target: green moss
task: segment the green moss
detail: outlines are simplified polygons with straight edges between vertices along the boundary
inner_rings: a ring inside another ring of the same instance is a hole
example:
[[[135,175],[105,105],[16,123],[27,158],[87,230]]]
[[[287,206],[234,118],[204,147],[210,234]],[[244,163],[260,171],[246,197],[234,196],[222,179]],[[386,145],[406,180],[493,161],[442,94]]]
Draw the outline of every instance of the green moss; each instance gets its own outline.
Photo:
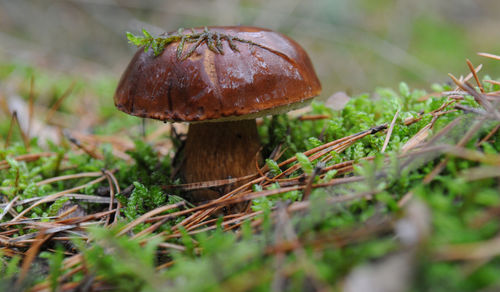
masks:
[[[300,168],[288,177],[293,178],[312,173],[318,161],[311,161],[302,153],[328,142],[384,124],[389,124],[399,110],[389,144],[384,155],[379,154],[387,133],[381,132],[364,137],[342,152],[331,151],[332,158],[325,166],[351,160],[357,161],[353,175],[365,177],[365,182],[313,189],[309,195],[310,212],[289,213],[289,219],[276,225],[276,208],[302,200],[303,191],[294,191],[253,200],[252,210],[264,213],[241,226],[241,233],[223,231],[220,218],[217,229],[192,235],[181,228],[182,238],[172,238],[167,242],[184,246],[185,250],[173,250],[160,245],[161,238],[143,240],[117,235],[121,227],[149,211],[166,204],[174,204],[183,200],[165,186],[178,183],[172,180],[172,157],[182,142],[171,137],[174,147],[165,155],[159,153],[154,145],[137,138],[128,154],[132,159],[128,162],[114,155],[111,144],[102,144],[96,149],[104,159],[96,159],[82,152],[73,151],[64,143],[41,148],[34,138],[28,151],[18,135],[13,135],[9,147],[0,149],[0,156],[10,168],[0,170],[1,198],[8,202],[18,195],[20,200],[53,194],[88,182],[95,178],[80,178],[39,185],[40,181],[56,176],[112,170],[124,192],[116,196],[123,203],[122,216],[115,228],[90,228],[92,243],[88,245],[78,241],[74,243],[85,258],[88,272],[120,291],[159,290],[187,291],[208,290],[269,290],[278,268],[276,255],[284,256],[280,267],[286,272],[286,290],[303,290],[311,285],[312,277],[340,290],[342,281],[356,266],[371,261],[377,261],[400,250],[400,245],[391,231],[371,233],[370,227],[384,218],[398,219],[406,213],[397,204],[405,194],[411,193],[429,208],[432,231],[416,259],[416,280],[408,284],[409,291],[436,290],[469,291],[498,288],[498,258],[494,257],[470,270],[469,262],[453,262],[434,259],[433,255],[447,245],[481,242],[495,238],[500,230],[498,219],[477,224],[488,211],[499,207],[498,182],[494,177],[470,181],[467,170],[491,165],[448,155],[445,167],[429,184],[421,182],[444,157],[436,155],[417,159],[404,168],[406,160],[398,158],[400,148],[433,118],[431,112],[442,105],[446,98],[435,96],[419,101],[427,93],[400,82],[398,89],[378,88],[371,94],[362,94],[352,97],[342,110],[336,112],[320,102],[312,102],[310,114],[329,115],[327,119],[304,121],[285,115],[264,118],[258,130],[263,142],[263,154],[266,159],[277,147],[285,151],[278,161],[265,160],[273,176],[281,174],[290,165],[279,167],[278,162],[295,157]],[[37,73],[36,83],[47,98],[44,102],[47,106],[71,84],[66,78],[52,77],[28,66],[0,66],[0,80],[20,75],[27,80]],[[139,126],[139,119],[119,116],[110,104],[98,113],[103,122],[95,128],[95,133],[128,133],[133,137],[139,136],[130,126]],[[431,132],[436,133],[460,116],[463,121],[438,143],[455,144],[474,121],[475,117],[457,111],[440,116]],[[499,123],[487,121],[465,147],[489,155],[498,155],[500,148],[499,132],[478,148],[475,144]],[[41,256],[50,268],[32,281],[39,281],[47,275],[52,289],[60,284],[55,280],[62,273],[63,246],[53,253],[46,251]],[[2,254],[0,288],[9,286],[19,271],[21,257]],[[77,85],[68,102],[85,90],[105,99],[111,97],[116,81],[104,79],[88,86]],[[39,205],[25,216],[31,218],[45,218],[56,214],[68,199],[61,198],[53,202]],[[283,241],[295,242],[300,242],[305,259],[294,249],[280,253],[278,248]],[[50,151],[55,154],[28,162],[13,160],[18,155],[40,153]],[[108,181],[85,188],[82,193],[92,195],[107,193]],[[335,204],[326,203],[326,199],[339,198],[365,192],[370,195]],[[185,218],[181,216],[162,225],[157,231],[172,235],[171,228]],[[325,183],[342,174],[332,169],[314,183]],[[254,192],[281,188],[278,183],[263,186],[255,183]],[[89,212],[103,209],[102,205],[83,203],[83,207]],[[470,107],[481,107],[467,95],[460,103]],[[0,133],[5,137],[8,118],[1,116]],[[73,275],[69,281],[82,281],[88,278],[82,271]],[[176,262],[170,268],[158,271],[154,267],[172,260]],[[432,85],[433,90],[451,90],[449,84]],[[33,233],[35,229],[22,229],[20,224],[17,236]],[[404,120],[420,116],[421,120],[407,126]],[[142,223],[130,232],[136,233],[151,225]],[[18,213],[27,208],[27,204],[14,207]],[[486,90],[499,90],[500,86],[486,85]],[[366,232],[366,237],[354,238],[360,230]],[[151,122],[146,131],[154,131],[157,125]],[[250,226],[261,220],[262,224],[255,230]],[[24,88],[21,95],[26,99],[30,91]],[[362,161],[365,156],[375,156],[373,161]],[[64,106],[61,111],[71,111],[70,106]],[[4,217],[3,222],[11,219],[9,214]]]

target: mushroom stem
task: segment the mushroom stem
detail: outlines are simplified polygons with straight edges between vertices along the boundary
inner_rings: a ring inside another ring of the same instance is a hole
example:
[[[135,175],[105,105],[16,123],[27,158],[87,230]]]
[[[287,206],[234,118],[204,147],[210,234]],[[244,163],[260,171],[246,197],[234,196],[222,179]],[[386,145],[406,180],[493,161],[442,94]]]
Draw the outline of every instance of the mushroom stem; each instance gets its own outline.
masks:
[[[211,122],[190,124],[187,138],[184,150],[184,161],[180,171],[183,178],[186,183],[190,183],[224,179],[242,177],[256,172],[256,160],[260,160],[260,141],[257,130],[256,121],[254,120],[246,120],[219,122]],[[218,191],[208,189],[193,191],[186,195],[191,202],[196,203],[215,199],[221,196],[231,188],[238,186],[232,185]],[[245,182],[240,182],[239,185]]]

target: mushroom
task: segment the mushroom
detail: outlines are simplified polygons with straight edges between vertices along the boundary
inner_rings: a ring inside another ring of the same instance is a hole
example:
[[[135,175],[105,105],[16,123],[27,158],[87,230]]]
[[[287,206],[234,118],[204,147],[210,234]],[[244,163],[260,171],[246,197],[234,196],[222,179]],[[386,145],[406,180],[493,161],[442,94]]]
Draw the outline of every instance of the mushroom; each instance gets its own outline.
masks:
[[[262,28],[242,26],[195,28],[188,33],[180,32],[165,35],[171,39],[161,48],[139,49],[122,75],[114,97],[116,107],[123,112],[136,116],[174,122],[190,122],[184,150],[184,159],[180,168],[181,177],[185,183],[192,183],[241,177],[256,173],[256,166],[260,157],[260,144],[255,118],[278,114],[307,105],[322,89],[307,53],[293,40],[282,34]],[[218,192],[211,190],[191,192],[190,199],[194,202],[207,201],[221,196]]]

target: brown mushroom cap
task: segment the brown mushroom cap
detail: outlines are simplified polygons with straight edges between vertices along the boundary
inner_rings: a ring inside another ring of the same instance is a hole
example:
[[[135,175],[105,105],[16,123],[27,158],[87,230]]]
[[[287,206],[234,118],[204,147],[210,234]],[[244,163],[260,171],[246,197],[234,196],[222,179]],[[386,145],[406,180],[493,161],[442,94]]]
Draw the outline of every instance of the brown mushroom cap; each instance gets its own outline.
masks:
[[[132,115],[157,119],[165,121],[187,121],[191,122],[209,120],[215,121],[239,119],[249,119],[268,114],[273,114],[302,106],[321,92],[321,86],[309,58],[306,53],[296,42],[282,34],[261,28],[240,26],[232,27],[208,27],[209,31],[215,32],[251,42],[231,41],[238,50],[233,50],[228,40],[221,40],[223,54],[212,51],[204,40],[188,58],[182,60],[177,57],[177,49],[179,42],[170,43],[159,56],[155,56],[151,48],[146,53],[142,47],[136,53],[121,78],[114,97],[115,105],[119,110]],[[187,52],[195,43],[186,41],[183,52]],[[202,32],[203,28],[195,28],[194,32]]]

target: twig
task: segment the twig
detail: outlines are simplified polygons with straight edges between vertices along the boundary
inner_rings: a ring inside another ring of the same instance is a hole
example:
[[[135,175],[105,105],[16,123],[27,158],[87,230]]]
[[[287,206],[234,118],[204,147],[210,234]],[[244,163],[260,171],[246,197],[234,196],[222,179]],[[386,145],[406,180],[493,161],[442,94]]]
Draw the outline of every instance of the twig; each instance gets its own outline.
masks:
[[[500,85],[500,81],[492,80],[485,80],[483,81],[494,85]]]
[[[73,179],[87,177],[95,177],[100,176],[103,174],[100,172],[85,172],[87,173],[82,173],[67,175],[49,178],[50,179],[43,180],[36,183],[37,186],[42,186],[40,185],[48,184],[60,181]]]
[[[263,213],[262,211],[259,211],[247,214],[246,214],[230,220],[224,221],[221,223],[221,227],[225,228],[225,230],[229,230],[226,227],[231,225],[235,226],[239,226],[241,224],[246,220],[257,216]],[[188,229],[188,235],[192,235],[212,230],[216,229],[218,226],[215,224],[205,227],[201,229],[195,229],[201,226],[206,225],[209,223],[207,222],[203,222],[192,226]],[[166,236],[166,239],[175,238],[177,238],[182,236],[180,232],[177,232],[174,234]],[[213,222],[217,222],[219,220],[217,219],[213,219]]]
[[[433,124],[432,122],[422,128],[412,137],[401,147],[401,152],[404,153],[416,147],[421,144],[428,137],[430,129],[432,128]]]
[[[108,178],[111,179],[112,184],[113,184],[117,194],[121,194],[121,190],[118,182],[116,178],[113,173],[107,170],[105,170],[105,173]],[[116,214],[115,212],[114,224],[116,224],[117,223],[120,216],[120,210],[122,206],[120,202],[121,201],[117,201]],[[111,203],[114,199],[114,196],[112,201],[111,199],[110,205]],[[111,184],[110,187],[111,188],[112,188]]]
[[[34,115],[34,104],[35,100],[34,91],[34,75],[31,75],[30,83],[29,100],[29,108],[28,121],[27,136],[30,137],[31,137],[31,133]]]
[[[150,218],[156,215],[164,212],[170,210],[182,207],[186,205],[187,204],[183,201],[178,203],[170,205],[163,206],[150,211],[141,216],[133,221],[129,223],[121,229],[118,235],[122,235],[126,233],[138,225],[145,222]]]
[[[490,58],[496,60],[500,60],[500,56],[488,53],[476,53],[480,56]]]
[[[35,207],[39,205],[61,197],[69,193],[71,193],[77,191],[86,187],[102,181],[107,177],[103,176],[102,176],[92,181],[80,186],[76,187],[63,191],[47,196],[40,200],[21,212],[21,213],[12,220],[17,220]]]
[[[81,149],[90,156],[96,159],[101,160],[103,159],[102,155],[100,155],[88,148],[77,139],[70,134],[69,131],[64,131],[64,135],[69,141],[80,149]]]
[[[0,221],[2,220],[4,216],[8,213],[10,209],[14,206],[15,202],[19,199],[19,196],[15,196],[5,207],[3,211],[0,215]]]
[[[477,143],[476,144],[475,146],[478,147],[482,144],[490,139],[500,128],[500,124],[499,124],[493,128],[488,134]]]
[[[113,205],[115,201],[115,189],[112,181],[110,176],[109,176],[107,171],[103,169],[102,172],[102,174],[104,174],[108,182],[110,199],[109,200],[109,205],[108,209],[109,211],[113,210]],[[111,216],[107,216],[106,219],[105,224],[106,226],[109,225],[110,217]]]
[[[305,188],[303,192],[303,195],[302,200],[308,200],[311,192],[314,181],[316,177],[316,176],[320,174],[325,165],[324,163],[320,162],[315,166],[315,167],[308,180]]]
[[[484,122],[484,119],[478,119],[480,120],[476,121],[473,125],[465,134],[460,140],[457,144],[457,146],[463,147],[472,137],[482,126]],[[430,183],[434,178],[437,175],[442,171],[448,162],[449,160],[446,156],[431,172],[427,174],[423,180],[423,183],[426,184]]]
[[[20,288],[20,286],[24,280],[33,261],[38,253],[39,250],[42,245],[46,240],[50,238],[51,234],[47,235],[42,231],[37,235],[37,239],[27,252],[22,264],[21,271],[19,277],[16,282],[16,286]]]
[[[303,115],[298,117],[298,120],[303,121],[315,120],[328,119],[332,117],[329,115],[322,114],[318,114],[316,115]]]
[[[46,116],[45,121],[46,123],[50,123],[51,120],[54,114],[58,109],[61,105],[65,98],[69,96],[73,90],[76,83],[77,82],[73,81],[63,94],[59,97],[49,110]]]
[[[11,118],[8,132],[7,133],[6,140],[5,138],[4,148],[7,149],[10,143],[10,140],[12,135],[14,124],[16,112],[15,110],[11,115]]]
[[[394,116],[394,117],[391,123],[387,132],[387,135],[384,142],[383,146],[381,150],[381,153],[384,153],[389,142],[395,123],[400,111],[400,109],[398,109]]]
[[[78,209],[79,205],[73,205],[71,208],[60,214],[58,214],[57,218],[60,219],[62,219],[73,213]]]
[[[13,117],[16,124],[17,124],[18,130],[20,134],[23,141],[25,147],[28,152],[30,151],[30,147],[29,138],[23,130],[19,121],[18,114],[17,116],[17,111],[14,111],[13,113]]]
[[[467,92],[474,97],[475,100],[488,112],[492,114],[496,117],[497,120],[500,120],[500,115],[494,108],[491,104],[485,97],[483,94],[479,93],[468,83],[467,82],[463,83],[451,74],[448,74],[455,84],[463,90]]]

